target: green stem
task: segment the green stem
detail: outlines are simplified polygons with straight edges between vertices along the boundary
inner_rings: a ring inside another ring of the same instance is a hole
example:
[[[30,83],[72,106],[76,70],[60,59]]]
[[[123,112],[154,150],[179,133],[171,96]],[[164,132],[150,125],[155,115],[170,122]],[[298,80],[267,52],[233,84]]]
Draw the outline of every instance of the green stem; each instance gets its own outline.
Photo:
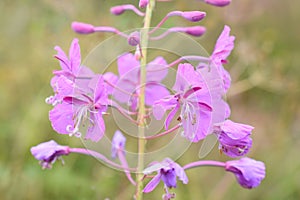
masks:
[[[138,118],[139,126],[138,153],[138,161],[136,181],[136,194],[135,196],[136,200],[142,200],[143,198],[143,184],[142,180],[143,178],[143,174],[142,172],[144,168],[144,156],[146,141],[144,138],[145,134],[145,121],[144,121],[146,113],[145,106],[145,91],[146,75],[147,53],[147,49],[149,37],[148,34],[151,22],[152,14],[153,9],[155,5],[155,0],[150,0],[150,1],[147,7],[146,12],[144,19],[144,26],[142,30],[141,31],[141,45],[142,55],[140,63],[141,67],[140,72],[140,81],[141,89],[140,87],[139,105],[139,109]]]

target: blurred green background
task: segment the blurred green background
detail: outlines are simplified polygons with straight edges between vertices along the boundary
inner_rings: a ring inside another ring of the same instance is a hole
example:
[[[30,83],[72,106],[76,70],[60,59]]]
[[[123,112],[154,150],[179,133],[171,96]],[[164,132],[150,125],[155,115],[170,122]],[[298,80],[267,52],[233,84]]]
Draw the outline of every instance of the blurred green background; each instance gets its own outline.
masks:
[[[0,153],[0,199],[10,200],[23,199],[131,199],[134,189],[128,182],[123,174],[101,165],[95,159],[78,155],[72,155],[65,158],[66,165],[62,167],[59,163],[55,164],[52,170],[42,170],[38,163],[30,154],[30,147],[42,142],[53,139],[62,144],[73,146],[82,146],[78,139],[56,134],[51,128],[48,118],[48,111],[52,108],[44,103],[45,98],[52,93],[49,83],[52,71],[59,67],[53,56],[55,52],[52,47],[59,44],[65,51],[74,37],[79,37],[83,57],[100,41],[110,36],[109,34],[98,34],[86,36],[77,35],[70,30],[70,23],[75,20],[100,25],[116,25],[121,31],[141,26],[143,21],[131,13],[126,13],[121,17],[109,16],[109,7],[121,3],[132,3],[132,1],[76,0],[42,0],[38,1],[30,0],[17,1],[1,0],[0,5],[0,62]],[[300,145],[300,107],[298,106],[300,98],[300,48],[300,29],[299,25],[300,15],[300,1],[290,0],[283,1],[275,0],[234,0],[230,6],[225,8],[215,8],[193,0],[179,0],[171,2],[158,3],[154,17],[153,25],[157,23],[167,11],[176,9],[187,10],[196,9],[206,11],[208,15],[200,24],[207,27],[207,34],[198,40],[210,53],[216,39],[225,24],[232,26],[232,34],[236,36],[236,47],[229,59],[230,63],[226,67],[231,72],[234,83],[228,95],[228,100],[232,108],[232,120],[256,126],[253,134],[254,144],[249,156],[265,162],[267,169],[267,177],[258,188],[251,190],[244,189],[237,184],[233,175],[224,173],[220,168],[200,168],[187,171],[190,181],[188,185],[178,184],[176,191],[177,199],[270,199],[300,199],[300,161],[299,157]],[[160,199],[163,192],[162,187],[158,187],[152,194],[145,195],[145,199]],[[187,157],[180,158],[179,163],[185,163],[195,156],[197,149],[192,147],[188,152]],[[224,155],[220,155],[216,147],[207,159],[228,160]],[[166,26],[174,25],[177,20],[173,19]],[[177,19],[180,25],[186,24],[183,20]],[[137,5],[137,0],[133,2]]]

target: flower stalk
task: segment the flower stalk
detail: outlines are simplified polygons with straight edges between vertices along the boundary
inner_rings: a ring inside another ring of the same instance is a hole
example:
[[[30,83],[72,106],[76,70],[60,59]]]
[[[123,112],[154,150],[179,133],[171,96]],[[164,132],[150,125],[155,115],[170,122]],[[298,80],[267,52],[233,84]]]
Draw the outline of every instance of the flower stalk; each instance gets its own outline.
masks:
[[[143,198],[143,183],[142,181],[144,176],[142,172],[144,168],[144,156],[146,141],[144,137],[145,135],[145,124],[144,119],[146,114],[145,103],[145,91],[146,75],[147,53],[147,49],[149,37],[148,32],[149,34],[149,30],[151,23],[152,13],[155,6],[155,0],[150,0],[149,4],[147,6],[145,15],[144,20],[144,25],[142,30],[141,31],[141,51],[142,53],[140,61],[140,67],[141,65],[140,74],[140,83],[141,87],[140,89],[139,108],[138,119],[139,125],[138,132],[139,130],[138,137],[139,135],[138,142],[138,162],[136,180],[136,194],[135,196],[136,200],[142,200]]]

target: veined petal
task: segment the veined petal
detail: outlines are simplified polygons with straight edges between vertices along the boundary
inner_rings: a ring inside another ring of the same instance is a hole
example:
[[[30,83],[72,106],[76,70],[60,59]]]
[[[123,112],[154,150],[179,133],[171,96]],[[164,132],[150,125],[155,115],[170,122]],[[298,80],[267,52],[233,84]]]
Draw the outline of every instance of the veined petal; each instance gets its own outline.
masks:
[[[167,63],[165,59],[161,56],[158,57],[157,56],[154,60],[147,64],[146,68],[147,70],[147,82],[160,82],[165,78],[168,73],[168,69],[160,70],[157,69],[165,68],[167,65]],[[158,71],[153,71],[156,70]]]
[[[59,60],[61,68],[62,68],[62,70],[70,72],[71,70],[69,66],[70,66],[70,63],[68,58],[65,53],[61,48],[62,47],[56,46],[54,48],[57,52],[57,53],[54,57]]]
[[[221,63],[227,59],[231,52],[234,47],[234,42],[235,38],[234,36],[230,36],[230,27],[225,25],[224,28],[217,41],[213,52],[211,57],[212,59],[216,64]]]
[[[199,86],[201,79],[202,81],[200,74],[196,71],[195,71],[193,66],[192,65],[188,63],[183,63],[185,64],[180,64],[179,63],[176,77],[176,81],[172,89],[176,91],[177,92],[183,92],[187,91],[190,87]]]
[[[73,115],[74,115],[75,109],[73,105],[65,103],[61,103],[63,104],[57,104],[49,113],[49,117],[52,126],[55,131],[61,134],[69,134],[68,130],[67,132],[67,127],[69,126],[74,127]]]
[[[112,94],[114,98],[118,101],[122,103],[128,103],[131,97],[131,95],[135,94],[136,90],[138,89],[136,84],[130,81],[131,80],[123,79],[119,79],[118,84],[117,82],[117,87],[121,89],[123,91],[121,91],[118,89],[114,89],[113,94]]]
[[[96,112],[98,113],[90,113],[90,116],[91,124],[90,124],[86,134],[85,139],[89,139],[95,142],[97,142],[103,137],[105,130],[105,125],[104,121],[102,117],[102,113],[100,112]]]
[[[175,170],[176,174],[179,179],[180,180],[185,184],[189,183],[188,182],[188,178],[184,170],[179,164],[175,163],[173,163]]]
[[[111,72],[108,72],[104,74],[103,75],[104,80],[114,85],[116,85],[118,81],[119,77],[118,79],[118,76]],[[113,87],[108,84],[106,84],[107,92],[110,96],[113,93],[114,87]]]
[[[98,79],[95,89],[94,87],[94,103],[96,104],[103,105],[107,105],[108,103],[108,97],[105,86],[103,78],[100,74],[99,76],[95,77]]]
[[[80,99],[76,97],[71,96],[67,96],[63,98],[63,101],[68,104],[79,106],[87,105],[89,102],[85,101],[87,100]]]
[[[127,53],[120,56],[117,61],[120,79],[124,79],[124,77],[125,77],[133,82],[137,83],[139,78],[139,68],[140,64],[138,60],[136,60],[134,55],[130,53]]]
[[[195,138],[193,141],[194,142],[198,142],[200,140],[204,139],[209,134],[209,129],[212,124],[212,113],[210,112],[200,110],[199,116],[198,119],[199,123],[197,125],[196,137]]]
[[[162,119],[163,116],[167,109],[168,110],[174,108],[178,103],[178,98],[177,98],[173,95],[169,95],[162,99],[155,101],[153,107],[153,113],[154,117],[158,120]]]
[[[176,108],[173,108],[169,114],[166,119],[165,125],[165,129],[167,130],[171,122],[178,110],[180,106],[179,102],[175,107]]]
[[[159,173],[155,176],[154,176],[152,180],[147,184],[143,190],[144,193],[148,193],[152,191],[156,188],[159,183],[161,178],[161,174]]]
[[[158,100],[163,98],[164,97],[169,95],[170,94],[168,90],[162,85],[160,83],[154,82],[150,82],[152,83],[147,83],[145,93],[145,101],[146,105],[151,106],[155,103],[154,102]]]
[[[74,73],[73,74],[77,75],[80,69],[81,60],[80,47],[78,43],[78,39],[76,37],[72,42],[69,51],[70,66],[70,70]]]

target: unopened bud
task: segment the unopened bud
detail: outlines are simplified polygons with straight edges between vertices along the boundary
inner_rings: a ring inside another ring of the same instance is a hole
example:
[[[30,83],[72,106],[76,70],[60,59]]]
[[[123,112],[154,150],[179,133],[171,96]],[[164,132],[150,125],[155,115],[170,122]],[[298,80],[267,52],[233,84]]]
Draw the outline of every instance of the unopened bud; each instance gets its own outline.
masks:
[[[140,44],[140,33],[137,31],[133,32],[128,36],[128,41],[129,45],[134,46],[138,46],[136,45]]]
[[[205,3],[210,4],[216,6],[222,7],[230,4],[231,2],[231,0],[204,0]]]
[[[187,12],[182,12],[181,16],[186,19],[192,22],[197,22],[203,19],[206,15],[206,13],[205,12],[197,11],[185,11]]]
[[[144,8],[149,4],[149,0],[140,0],[139,2],[139,6],[140,8]]]
[[[206,28],[202,26],[194,26],[192,27],[187,27],[185,31],[185,33],[186,33],[193,36],[199,36],[203,35],[206,31]]]
[[[123,5],[121,5],[117,6],[111,7],[110,12],[115,15],[122,15],[120,14],[124,13],[125,9],[126,10]]]
[[[93,25],[80,22],[72,22],[71,26],[74,31],[81,34],[88,34],[93,33],[95,32],[94,27]]]

